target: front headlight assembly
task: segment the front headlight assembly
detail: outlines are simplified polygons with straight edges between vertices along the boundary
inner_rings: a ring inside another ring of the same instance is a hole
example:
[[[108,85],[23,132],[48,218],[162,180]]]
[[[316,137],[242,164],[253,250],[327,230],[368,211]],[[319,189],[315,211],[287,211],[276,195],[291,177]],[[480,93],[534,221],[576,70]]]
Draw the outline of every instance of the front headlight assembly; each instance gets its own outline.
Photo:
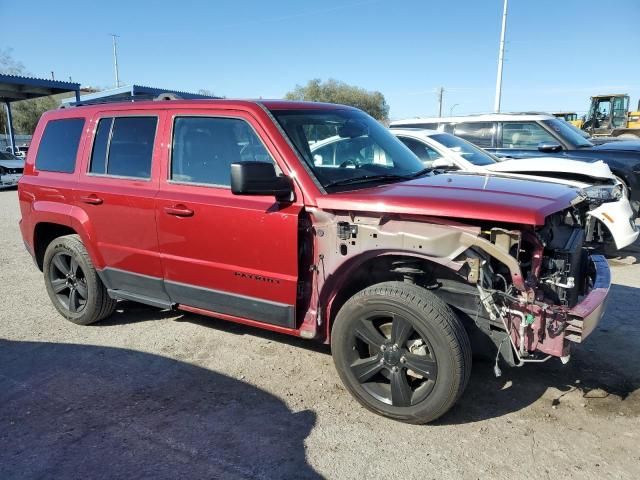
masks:
[[[588,199],[602,201],[616,201],[620,200],[623,196],[624,189],[621,184],[618,184],[613,186],[609,185],[601,185],[603,186],[596,185],[588,187],[583,189],[584,194],[586,195]]]

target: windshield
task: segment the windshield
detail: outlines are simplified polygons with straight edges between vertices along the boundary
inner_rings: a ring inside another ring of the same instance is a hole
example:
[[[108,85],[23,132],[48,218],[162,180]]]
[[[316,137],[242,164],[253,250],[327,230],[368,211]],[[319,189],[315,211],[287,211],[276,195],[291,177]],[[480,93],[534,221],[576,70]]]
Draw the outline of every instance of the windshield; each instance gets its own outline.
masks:
[[[485,166],[498,162],[495,158],[488,153],[463,139],[447,133],[431,135],[430,138],[462,157],[469,162],[477,166]]]
[[[329,188],[349,185],[350,189],[369,185],[375,182],[398,181],[410,178],[424,171],[424,165],[409,149],[378,122],[363,112],[336,108],[335,110],[276,110],[271,112],[275,117],[310,169],[324,188]]]
[[[562,139],[578,148],[590,147],[594,145],[586,139],[579,133],[578,133],[571,128],[568,123],[563,120],[555,119],[550,119],[548,120],[543,120],[542,123],[554,130]]]

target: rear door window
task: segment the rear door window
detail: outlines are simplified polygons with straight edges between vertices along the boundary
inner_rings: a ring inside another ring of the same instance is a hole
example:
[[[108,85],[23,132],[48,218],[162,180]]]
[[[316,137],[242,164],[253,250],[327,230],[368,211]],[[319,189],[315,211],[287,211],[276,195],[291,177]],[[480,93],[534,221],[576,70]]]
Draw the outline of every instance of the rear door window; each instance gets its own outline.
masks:
[[[495,124],[492,122],[465,122],[461,123],[453,124],[453,131],[445,129],[446,132],[451,133],[476,145],[483,148],[491,148],[493,145],[493,138],[495,130]]]
[[[112,117],[100,119],[96,132],[89,170],[92,174],[97,174],[131,178],[150,178],[151,172],[152,157],[157,123],[157,117],[131,116],[133,117]]]
[[[41,140],[38,149],[35,165],[37,170],[67,173],[73,173],[75,169],[76,158],[84,124],[84,119],[76,118],[71,119],[62,119],[49,121],[46,126]]]

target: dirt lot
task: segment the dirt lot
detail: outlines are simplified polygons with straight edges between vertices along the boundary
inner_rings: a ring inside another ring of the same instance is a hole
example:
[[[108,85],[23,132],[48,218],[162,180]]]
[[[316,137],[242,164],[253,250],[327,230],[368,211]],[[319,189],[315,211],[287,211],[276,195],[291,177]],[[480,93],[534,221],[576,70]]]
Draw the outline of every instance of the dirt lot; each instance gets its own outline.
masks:
[[[458,405],[435,425],[408,426],[373,415],[359,406],[341,386],[326,347],[217,320],[125,303],[111,320],[85,328],[63,321],[50,305],[41,276],[22,245],[17,225],[19,214],[16,190],[0,192],[0,478],[216,478],[231,479],[310,478],[497,479],[527,478],[640,479],[640,263],[640,248],[634,246],[623,258],[612,260],[614,286],[606,317],[587,343],[575,349],[571,363],[563,367],[559,361],[506,371],[500,379],[493,378],[491,363],[475,362],[469,387]]]

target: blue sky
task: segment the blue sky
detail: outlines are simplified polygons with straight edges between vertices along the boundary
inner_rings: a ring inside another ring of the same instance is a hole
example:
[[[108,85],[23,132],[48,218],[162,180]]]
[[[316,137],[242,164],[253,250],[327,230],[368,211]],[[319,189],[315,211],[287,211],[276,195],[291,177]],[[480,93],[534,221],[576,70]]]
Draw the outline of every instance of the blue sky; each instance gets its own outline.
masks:
[[[382,91],[390,105],[392,119],[437,113],[436,88],[444,86],[444,114],[453,107],[456,114],[492,111],[503,0],[426,0],[404,1],[330,0],[311,2],[286,0],[260,1],[241,0],[197,1],[85,1],[0,0],[0,13],[4,26],[0,33],[0,46],[13,48],[13,56],[35,75],[48,77],[52,69],[59,80],[71,77],[85,85],[114,86],[110,32],[119,34],[120,81],[191,91],[205,88],[228,97],[279,98],[295,86],[313,78],[334,78],[369,89]],[[629,93],[634,106],[640,98],[640,0],[510,0],[502,103],[503,111],[528,110],[586,110],[589,95],[614,91]],[[601,16],[594,13],[604,6],[607,10]]]

